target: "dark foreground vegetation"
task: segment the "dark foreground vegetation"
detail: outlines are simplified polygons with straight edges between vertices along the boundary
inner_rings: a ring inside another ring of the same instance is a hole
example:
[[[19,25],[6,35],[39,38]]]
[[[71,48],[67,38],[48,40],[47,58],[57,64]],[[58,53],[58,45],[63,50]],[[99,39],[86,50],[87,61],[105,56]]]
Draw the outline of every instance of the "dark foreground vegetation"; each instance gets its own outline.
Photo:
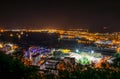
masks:
[[[5,52],[0,52],[0,77],[3,79],[39,79],[37,73],[38,70],[34,67],[30,66],[25,66],[20,60],[16,59],[14,59],[14,57],[9,56],[5,54],[3,53]]]

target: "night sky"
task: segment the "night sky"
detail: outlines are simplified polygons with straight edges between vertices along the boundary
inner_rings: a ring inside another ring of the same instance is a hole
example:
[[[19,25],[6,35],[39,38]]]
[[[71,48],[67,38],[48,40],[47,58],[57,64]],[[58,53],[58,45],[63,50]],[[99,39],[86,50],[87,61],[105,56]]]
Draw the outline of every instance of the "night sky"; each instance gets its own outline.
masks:
[[[21,0],[19,1],[10,2],[4,1],[5,2],[0,2],[0,27],[2,28],[6,28],[10,29],[15,28],[28,28],[32,29],[49,28],[65,29],[72,28],[87,28],[92,32],[113,32],[120,31],[120,3],[118,2],[104,2],[100,1],[100,0],[96,2],[91,2],[93,1],[89,0],[89,2],[83,2],[79,0],[48,0],[30,1],[28,0],[28,2],[26,1],[21,1]]]

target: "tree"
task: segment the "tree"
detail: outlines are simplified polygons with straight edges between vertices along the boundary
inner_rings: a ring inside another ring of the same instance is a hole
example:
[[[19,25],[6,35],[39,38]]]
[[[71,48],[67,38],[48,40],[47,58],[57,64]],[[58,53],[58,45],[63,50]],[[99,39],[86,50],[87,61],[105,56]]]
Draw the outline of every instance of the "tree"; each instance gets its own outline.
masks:
[[[20,61],[17,59],[15,59],[11,56],[6,55],[4,52],[0,52],[0,76],[1,74],[0,78],[1,77],[5,79],[9,79],[7,78],[12,79],[35,79],[39,78],[37,74],[38,69],[36,67],[28,66],[24,66],[24,64]]]

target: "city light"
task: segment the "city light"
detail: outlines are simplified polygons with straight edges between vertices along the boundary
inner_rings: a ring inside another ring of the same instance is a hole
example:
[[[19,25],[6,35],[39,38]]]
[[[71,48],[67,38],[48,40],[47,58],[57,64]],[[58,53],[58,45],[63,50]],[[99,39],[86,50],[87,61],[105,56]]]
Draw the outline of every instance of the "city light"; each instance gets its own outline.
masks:
[[[76,50],[77,54],[79,51],[77,48]]]
[[[94,52],[94,50],[91,50],[92,55]]]

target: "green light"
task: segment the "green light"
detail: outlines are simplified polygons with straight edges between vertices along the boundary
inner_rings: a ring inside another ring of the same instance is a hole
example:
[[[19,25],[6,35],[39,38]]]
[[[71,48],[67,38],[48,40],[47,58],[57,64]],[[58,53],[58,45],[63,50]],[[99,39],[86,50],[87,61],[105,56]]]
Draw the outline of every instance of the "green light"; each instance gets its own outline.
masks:
[[[87,65],[90,64],[90,60],[86,57],[84,57],[80,59],[79,58],[78,62],[83,65]]]

